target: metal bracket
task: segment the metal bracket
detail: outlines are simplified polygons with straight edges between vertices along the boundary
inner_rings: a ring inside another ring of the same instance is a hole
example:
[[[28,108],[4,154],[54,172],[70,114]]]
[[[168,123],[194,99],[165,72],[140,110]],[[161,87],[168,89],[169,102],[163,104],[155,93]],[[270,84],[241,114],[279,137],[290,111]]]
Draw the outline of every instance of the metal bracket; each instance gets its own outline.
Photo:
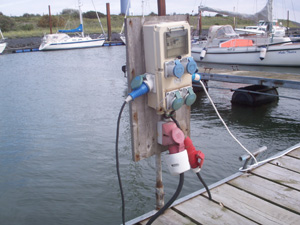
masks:
[[[254,159],[248,154],[244,154],[246,155],[243,155],[239,157],[240,161],[244,161],[244,165],[243,165],[242,169],[246,169],[247,167],[247,165],[250,159],[252,159],[250,164],[253,164],[254,163]],[[251,154],[255,157],[257,157],[259,153],[263,152],[267,150],[267,148],[268,147],[264,146],[258,149],[254,152]]]

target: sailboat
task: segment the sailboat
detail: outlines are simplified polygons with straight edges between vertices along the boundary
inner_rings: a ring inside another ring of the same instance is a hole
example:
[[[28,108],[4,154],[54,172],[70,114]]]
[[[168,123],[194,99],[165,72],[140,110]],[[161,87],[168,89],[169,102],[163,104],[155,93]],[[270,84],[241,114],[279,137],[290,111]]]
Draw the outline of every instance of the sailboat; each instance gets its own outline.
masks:
[[[39,48],[40,51],[57,50],[75,49],[84,48],[99,47],[103,46],[104,42],[105,42],[105,38],[100,37],[100,38],[93,39],[89,36],[85,36],[84,31],[83,25],[83,21],[81,9],[81,4],[80,0],[78,1],[79,5],[79,8],[80,24],[76,29],[66,30],[61,30],[57,31],[60,33],[52,34],[48,34],[43,37],[42,42]],[[78,34],[75,36],[70,36],[66,33]]]
[[[243,28],[235,28],[236,33],[241,34],[255,34],[262,35],[266,33],[269,25],[269,22],[263,21],[265,20],[260,20],[257,25],[253,26],[247,26]],[[275,36],[285,36],[286,34],[286,29],[282,24],[278,25],[278,20],[275,20],[274,18],[272,25],[272,35]]]
[[[3,41],[5,40],[5,39],[1,31],[1,28],[0,30],[1,39],[0,42],[0,54],[2,54],[6,47],[7,43]]]
[[[265,35],[257,35],[241,36],[236,33],[230,25],[220,26],[214,26],[210,27],[207,39],[208,40],[200,41],[192,45],[192,55],[197,62],[237,65],[249,65],[272,66],[281,66],[300,67],[300,44],[293,43],[288,37],[278,36],[272,35],[272,11],[272,0],[268,0],[267,5],[259,12],[253,16],[227,12],[221,10],[219,11],[207,7],[203,7],[202,10],[206,10],[247,18],[260,18],[269,22],[268,30]]]

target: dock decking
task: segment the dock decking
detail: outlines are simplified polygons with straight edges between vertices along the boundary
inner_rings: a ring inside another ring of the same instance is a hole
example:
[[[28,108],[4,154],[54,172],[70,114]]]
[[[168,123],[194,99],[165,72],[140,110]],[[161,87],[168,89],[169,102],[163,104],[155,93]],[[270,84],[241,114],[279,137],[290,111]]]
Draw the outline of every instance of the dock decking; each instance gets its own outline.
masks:
[[[289,88],[296,89],[300,89],[300,75],[294,74],[288,74],[269,72],[247,71],[242,71],[238,70],[236,71],[230,70],[210,69],[202,69],[198,72],[201,74],[201,79],[206,80],[234,83],[241,83],[246,84],[261,85],[279,87]],[[192,86],[201,87],[201,85],[194,84]]]
[[[204,189],[176,201],[171,208],[170,208],[153,223],[153,225],[164,224],[176,225],[191,224],[289,224],[300,224],[300,145],[298,144],[296,149],[277,159],[269,162],[247,173],[238,173],[224,180],[210,186],[211,195],[213,200],[209,200]],[[145,216],[130,221],[125,224],[146,224],[150,215],[143,215]]]

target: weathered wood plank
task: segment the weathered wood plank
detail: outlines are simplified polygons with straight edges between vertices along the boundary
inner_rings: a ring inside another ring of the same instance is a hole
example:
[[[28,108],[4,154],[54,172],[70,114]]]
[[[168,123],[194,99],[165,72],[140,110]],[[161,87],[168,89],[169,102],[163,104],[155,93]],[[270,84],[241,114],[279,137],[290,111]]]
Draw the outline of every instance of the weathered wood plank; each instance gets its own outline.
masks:
[[[266,200],[277,204],[287,208],[295,212],[300,213],[300,192],[295,190],[262,178],[255,175],[250,175],[246,174],[242,176],[229,182],[230,184],[260,197]]]
[[[167,148],[158,144],[157,141],[157,122],[161,120],[163,116],[157,115],[155,110],[147,106],[147,100],[146,96],[141,96],[129,104],[130,113],[132,144],[132,157],[134,161],[139,161],[166,150]],[[143,40],[142,25],[146,22],[181,21],[188,21],[188,15],[176,15],[174,16],[146,17],[138,17],[128,18],[125,20],[126,50],[126,57],[127,61],[126,64],[127,70],[128,90],[131,90],[130,83],[133,78],[146,72]],[[180,124],[185,135],[190,136],[190,107],[186,106],[182,106],[176,113],[176,118]]]
[[[173,210],[172,209],[168,209],[165,213],[158,217],[152,224],[155,225],[196,225],[188,218],[184,217]],[[140,223],[142,224],[143,225],[144,225],[150,220],[148,219]]]
[[[251,172],[254,174],[264,177],[280,184],[283,184],[292,188],[296,189],[300,192],[300,174],[275,165],[273,164],[265,164],[265,165],[254,170]]]
[[[280,166],[294,171],[300,173],[300,164],[298,159],[291,157],[287,156],[283,156],[275,160],[271,161],[272,164]]]
[[[300,159],[300,148],[299,148],[295,150],[287,154],[287,155]]]
[[[186,215],[187,217],[183,216],[183,218],[202,224],[251,224],[255,223],[266,224],[299,224],[300,218],[300,208],[299,173],[270,163],[268,163],[252,171],[252,174],[244,174],[240,176],[235,176],[218,183],[210,186],[212,195],[214,201],[210,201],[202,195],[207,196],[207,193],[197,192],[176,201],[176,205],[167,210],[166,214],[173,210],[180,215]],[[295,157],[285,156],[286,159],[291,161],[284,161],[284,164],[295,163],[300,163]],[[173,216],[165,221],[157,219],[161,222],[153,224],[174,224],[174,222],[169,223],[167,221],[177,217]],[[288,154],[293,154],[300,151],[298,149]],[[140,221],[149,216],[145,216]],[[144,220],[143,224],[147,223]]]
[[[243,215],[248,218],[259,223],[264,224],[299,224],[300,219],[300,215],[293,213],[273,204],[263,200],[257,197],[239,189],[234,187],[227,184],[224,184],[211,190],[212,195],[214,200],[222,203],[225,207],[229,208],[238,213]]]
[[[244,224],[242,225],[251,224],[256,224],[256,223],[231,211],[224,207],[202,196],[198,196],[194,198],[180,204],[174,207],[176,209],[180,211],[186,215],[192,218],[196,221],[202,224],[228,224],[232,225],[237,224],[237,225]]]

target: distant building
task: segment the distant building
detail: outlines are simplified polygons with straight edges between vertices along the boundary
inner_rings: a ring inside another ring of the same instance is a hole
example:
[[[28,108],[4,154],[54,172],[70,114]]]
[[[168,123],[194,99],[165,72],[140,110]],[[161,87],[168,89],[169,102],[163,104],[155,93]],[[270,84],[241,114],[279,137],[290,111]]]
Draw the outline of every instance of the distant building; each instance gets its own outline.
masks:
[[[121,14],[124,14],[125,16],[127,10],[127,14],[128,16],[130,11],[129,9],[131,8],[131,4],[130,0],[120,0],[121,8]],[[128,11],[127,9],[128,6]]]

